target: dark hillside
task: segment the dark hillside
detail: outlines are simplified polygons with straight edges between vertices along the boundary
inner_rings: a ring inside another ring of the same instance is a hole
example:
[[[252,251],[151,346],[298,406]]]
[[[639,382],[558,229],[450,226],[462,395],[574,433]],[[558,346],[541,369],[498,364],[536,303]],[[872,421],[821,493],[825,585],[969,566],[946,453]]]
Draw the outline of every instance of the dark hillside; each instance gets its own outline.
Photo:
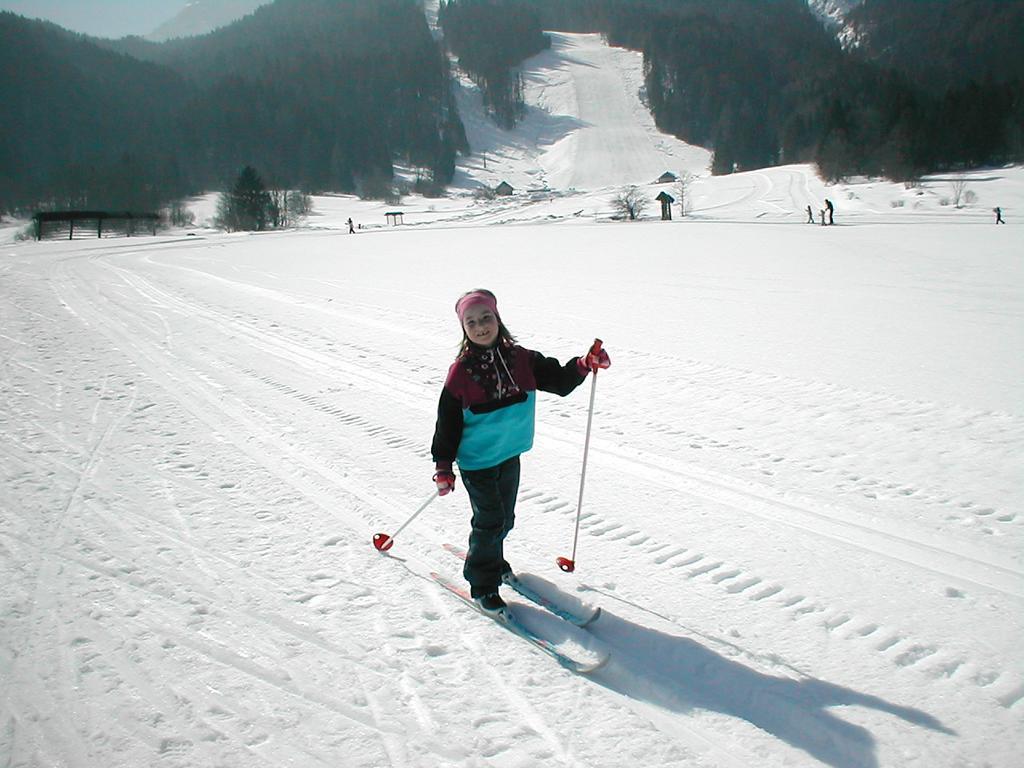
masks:
[[[861,55],[882,66],[900,71],[919,85],[940,94],[952,87],[962,87],[971,81],[980,82],[990,79],[995,82],[1024,81],[1024,3],[1017,0],[934,0],[924,3],[901,0],[865,0],[864,4],[851,12],[848,21],[855,30]]]
[[[0,126],[0,176],[4,208],[88,204],[93,207],[146,207],[191,192],[223,187],[247,164],[257,168],[277,187],[343,191],[364,186],[387,187],[396,161],[422,168],[423,177],[442,185],[451,179],[456,152],[465,146],[464,133],[451,97],[447,59],[430,34],[422,10],[414,0],[278,0],[233,25],[204,36],[156,44],[135,38],[101,42],[10,14],[0,16],[0,63],[14,75],[0,82],[6,119]]]
[[[1001,0],[936,0],[932,2],[869,0],[851,17],[862,31],[863,46],[846,52],[809,9],[805,0],[459,0],[460,6],[473,6],[483,17],[476,29],[496,29],[510,13],[535,12],[543,29],[601,33],[612,43],[644,52],[647,99],[659,127],[687,141],[714,149],[716,174],[788,162],[816,162],[826,178],[868,173],[906,180],[928,171],[1024,160],[1024,57],[1020,56],[1024,3]]]
[[[192,95],[192,89],[184,78],[170,70],[103,49],[84,36],[70,33],[52,24],[27,20],[10,13],[0,13],[0,69],[6,74],[0,80],[0,101],[5,115],[0,123],[0,210],[33,204],[52,196],[71,206],[89,202],[81,198],[87,176],[94,178],[96,189],[105,189],[111,207],[150,206],[159,201],[140,186],[138,199],[125,187],[132,186],[123,176],[136,173],[144,166],[152,169],[151,181],[165,186],[172,195],[184,191],[174,171],[176,133],[173,128],[175,108]]]

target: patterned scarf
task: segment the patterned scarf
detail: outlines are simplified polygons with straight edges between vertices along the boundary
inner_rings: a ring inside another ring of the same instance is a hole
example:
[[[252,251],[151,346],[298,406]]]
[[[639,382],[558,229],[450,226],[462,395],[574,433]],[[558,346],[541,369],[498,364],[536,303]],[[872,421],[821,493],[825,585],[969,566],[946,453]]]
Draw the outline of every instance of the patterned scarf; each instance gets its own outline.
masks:
[[[489,348],[485,348],[472,345],[461,359],[466,372],[472,380],[483,388],[489,400],[498,400],[518,394],[519,388],[511,373],[514,368],[517,352],[514,346],[500,342]]]

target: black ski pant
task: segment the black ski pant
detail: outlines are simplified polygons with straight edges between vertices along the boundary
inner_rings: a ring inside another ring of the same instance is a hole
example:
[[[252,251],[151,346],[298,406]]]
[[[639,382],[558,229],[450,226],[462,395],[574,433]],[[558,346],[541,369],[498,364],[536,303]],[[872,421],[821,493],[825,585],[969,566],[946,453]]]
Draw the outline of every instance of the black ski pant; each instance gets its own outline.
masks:
[[[474,598],[498,591],[502,574],[512,571],[503,554],[503,542],[515,523],[514,512],[520,477],[520,461],[518,455],[496,466],[479,470],[461,470],[462,482],[468,493],[473,513],[469,545],[463,573],[471,588],[471,594]]]

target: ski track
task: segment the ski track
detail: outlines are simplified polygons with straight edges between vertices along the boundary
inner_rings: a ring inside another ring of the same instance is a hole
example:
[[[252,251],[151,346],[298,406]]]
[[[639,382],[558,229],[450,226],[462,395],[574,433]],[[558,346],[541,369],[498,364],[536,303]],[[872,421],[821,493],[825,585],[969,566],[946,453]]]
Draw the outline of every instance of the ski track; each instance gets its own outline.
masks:
[[[912,482],[901,482],[895,479],[850,476],[846,478],[867,497],[874,497],[887,491],[904,496],[928,496],[950,505],[952,514],[966,512],[978,518],[991,518],[991,525],[1019,524],[1013,511],[1001,511],[974,500],[952,499],[953,494],[940,488],[919,488]],[[817,408],[824,417],[827,402],[834,413],[836,400],[848,399],[857,404],[856,409],[860,417],[891,423],[894,416],[909,413],[913,421],[909,428],[915,431],[920,431],[919,423],[926,423],[935,416],[939,409],[928,404],[913,405],[890,399],[879,404],[877,417],[865,412],[862,405],[866,394],[822,387],[819,393],[809,392],[802,396],[801,407],[792,407],[793,412]],[[735,441],[723,442],[704,435],[699,435],[668,427],[665,421],[655,423],[648,419],[642,423],[653,431],[690,438],[689,447],[695,449],[706,447],[727,449],[734,453],[740,451],[755,452],[755,448]],[[1020,426],[1017,422],[999,414],[963,414],[964,423],[959,428],[976,428],[979,433],[992,431],[994,421],[1002,420],[1007,422],[1007,433]],[[750,458],[762,459],[762,474],[772,474],[782,462],[793,461],[783,456],[759,454]],[[688,389],[692,390],[695,383],[711,391],[712,385],[711,376],[720,381],[722,372],[714,370],[706,383],[697,380],[691,373]],[[258,328],[259,318],[252,315],[244,328],[253,336],[265,336],[263,330]],[[622,419],[621,413],[613,410],[604,416],[635,423],[633,415]],[[360,377],[374,376],[373,372],[366,368],[356,369]],[[366,348],[359,348],[356,357],[369,356],[373,352]],[[831,470],[803,464],[804,468],[817,472]],[[579,410],[581,406],[575,404],[564,406],[570,410]],[[668,392],[652,392],[659,397],[669,397]],[[297,338],[302,332],[297,329],[292,329]],[[645,362],[641,359],[633,362],[641,366]],[[313,360],[314,365],[323,362],[320,358]],[[621,432],[612,426],[610,432]],[[409,364],[407,360],[395,361]],[[740,396],[750,396],[746,391]]]
[[[322,411],[327,412],[343,420],[362,421],[365,427],[365,420],[355,415],[346,413],[339,408],[331,406],[310,395],[300,395],[294,390],[283,385],[268,380],[264,377],[264,382],[275,387],[280,391],[297,396]],[[391,435],[388,441],[396,447],[412,448],[423,442],[412,438],[403,438]],[[251,325],[244,325],[236,320],[235,329],[245,329],[254,336],[259,335],[264,339],[269,338],[255,330],[254,326],[257,319],[253,316]],[[358,377],[364,379],[372,377],[372,373],[366,369],[357,370]],[[997,517],[997,521],[1003,519],[1012,522],[1016,517],[1003,516]],[[908,488],[903,491],[907,496],[917,491],[912,488]],[[977,506],[973,504],[960,502],[960,507]],[[263,346],[271,351],[271,346],[264,340]],[[391,432],[386,428],[375,428],[374,429],[385,432]],[[987,510],[985,514],[992,514],[993,510]],[[659,427],[653,427],[657,431]]]
[[[382,720],[381,695],[368,692],[368,676],[387,689],[388,702],[396,698],[386,671],[370,669],[305,627],[309,615],[288,619],[287,605],[324,612],[326,601],[338,605],[340,581],[330,572],[309,575],[313,591],[300,595],[247,562],[241,563],[196,540],[179,514],[177,531],[131,507],[111,515],[101,504],[89,503],[89,511],[112,540],[109,544],[76,537],[78,556],[65,553],[44,561],[51,567],[102,584],[103,593],[140,594],[120,600],[146,602],[146,614],[167,613],[165,627],[143,630],[131,646],[160,642],[160,656],[204,670],[203,677],[232,679],[235,690],[273,689],[296,702],[297,710],[319,719],[351,721],[341,732],[357,728],[375,733],[380,752],[393,765],[423,764],[406,752],[405,726]],[[330,464],[293,446],[272,443],[281,417],[255,412],[234,397],[231,371],[253,384],[259,382],[300,407],[331,414],[343,428],[358,429],[367,440],[383,443],[378,450],[405,454],[422,442],[354,416],[250,368],[230,365],[211,350],[175,343],[173,329],[180,316],[198,317],[231,339],[241,335],[271,358],[317,370],[322,363],[275,336],[253,330],[247,320],[226,316],[206,306],[180,301],[138,276],[93,258],[57,264],[56,298],[71,315],[105,337],[131,359],[137,378],[157,385],[190,417],[203,420],[212,434],[292,496],[291,503],[318,506],[327,514],[318,536],[327,548],[353,547],[352,536],[332,534],[338,523],[361,539],[381,517],[379,509],[338,516],[338,493],[380,505],[379,496],[361,493],[356,484],[344,481]],[[217,705],[205,716],[188,715],[190,735],[174,735],[134,717],[123,727],[107,728],[96,718],[85,718],[73,733],[85,740],[76,749],[29,726],[35,714],[8,711],[19,744],[54,744],[58,753],[94,754],[88,744],[118,740],[117,751],[128,758],[152,750],[172,765],[193,763],[204,745],[229,739],[245,745],[245,762],[275,764],[270,734],[275,728],[262,716]],[[527,697],[501,682],[482,645],[466,634],[469,649],[477,659],[474,673],[488,677],[507,705],[508,716],[472,723],[478,734],[476,754],[496,756],[512,748],[561,765],[581,765],[553,733]],[[183,712],[164,692],[164,685],[125,661],[100,662],[108,653],[88,650],[114,641],[83,636],[58,639],[61,652],[65,679],[104,680],[109,689],[135,690],[150,711]],[[179,509],[201,497],[214,506],[237,493],[238,481],[217,481],[187,443],[180,443],[156,469],[161,476],[159,494]],[[116,489],[93,476],[103,445],[127,417],[145,421],[169,406],[136,405],[137,382],[129,381],[133,394],[118,417],[110,421],[89,453],[55,528],[75,509],[88,486],[88,502],[116,498]],[[290,646],[325,652],[345,669],[347,660],[353,664],[353,702],[320,693],[324,685],[307,682],[304,667],[281,660],[281,650]],[[232,609],[233,605],[263,605],[267,600],[256,594],[211,592],[183,574],[195,572],[237,585],[246,580],[226,578],[233,570],[262,583],[284,603],[270,613],[264,608]],[[333,365],[339,384],[357,382],[364,388],[377,381],[369,368]],[[90,435],[101,426],[102,404],[117,377],[105,372],[89,418]],[[236,649],[238,631],[257,622],[272,646],[256,652],[250,639]],[[148,551],[148,568],[116,563],[114,540],[124,541],[123,551]],[[33,633],[16,656],[27,659],[49,651],[41,633]],[[384,658],[408,634],[384,623]],[[424,751],[463,760],[469,755],[425,739]],[[526,732],[491,733],[490,723],[525,722]],[[313,764],[332,764],[327,752],[311,748],[305,756]],[[2,539],[31,551],[30,542],[4,529]],[[280,513],[263,510],[252,515],[257,522],[273,523]],[[188,633],[169,629],[182,621],[172,615],[186,608]],[[97,267],[116,273],[116,282],[95,281]],[[174,438],[174,430],[159,425],[155,438]],[[84,509],[76,522],[79,531],[89,530]],[[441,645],[427,649],[431,656],[447,654]],[[50,587],[58,581],[55,572],[42,577]],[[205,369],[195,367],[196,354],[206,358]],[[423,724],[425,707],[419,703],[417,721]],[[62,469],[75,469],[63,459],[55,459]],[[367,755],[365,764],[378,764],[378,759]],[[230,521],[229,528],[253,523]],[[366,599],[374,593],[358,587]]]
[[[429,458],[422,431],[367,416],[380,386],[388,383],[392,402],[428,421],[439,375],[398,354],[382,357],[367,345],[337,341],[300,325],[268,322],[253,314],[212,305],[125,267],[94,257],[58,262],[55,286],[61,306],[93,330],[100,331],[129,356],[140,373],[293,496],[290,504],[321,509],[310,532],[328,549],[354,549],[368,541],[367,530],[397,519],[383,496],[362,492],[360,478],[344,477],[338,467],[299,436],[279,439],[288,422],[323,425],[325,417],[349,444],[362,444],[372,461],[396,465]],[[327,719],[339,717],[370,733],[390,765],[417,765],[404,740],[380,703],[383,692],[407,702],[426,751],[446,752],[435,740],[445,727],[418,696],[407,672],[392,680],[397,661],[414,649],[436,659],[452,655],[447,642],[410,637],[378,611],[374,620],[383,644],[374,668],[309,626],[309,610],[337,612],[344,591],[373,603],[375,593],[330,571],[310,572],[302,593],[264,568],[222,553],[195,538],[179,512],[176,529],[133,508],[117,516],[88,504],[105,529],[160,559],[184,552],[189,562],[163,563],[156,571],[102,564],[108,548],[78,540],[79,556],[56,552],[67,518],[95,494],[113,495],[114,489],[96,477],[107,444],[129,420],[147,418],[152,402],[138,406],[139,385],[106,372],[96,386],[82,452],[68,436],[36,429],[62,446],[69,458],[52,460],[77,477],[44,539],[54,544],[43,551],[5,530],[2,540],[29,551],[38,584],[58,583],[63,569],[87,572],[116,589],[138,591],[169,610],[192,605],[195,626],[216,620],[240,628],[256,622],[283,647],[291,645],[326,654],[349,673],[353,702],[323,694],[301,665],[282,663],[273,650],[264,651],[262,663],[201,634],[159,631],[164,653],[201,658],[257,687],[271,687]],[[1024,692],[1016,672],[991,667],[896,624],[869,615],[701,547],[679,546],[600,507],[582,515],[581,533],[599,545],[633,549],[650,585],[687,583],[795,624],[810,622],[858,656],[876,654],[894,669],[920,669],[926,686],[965,679],[1009,710],[1017,706]],[[741,513],[757,515],[764,505],[818,520],[823,526],[794,523],[812,533],[849,544],[851,523],[772,496],[766,488],[737,487],[677,468],[677,459],[647,452],[626,457],[602,444],[600,435],[623,435],[631,422],[640,434],[667,435],[693,450],[720,450],[773,468],[793,460],[764,453],[747,441],[726,441],[645,420],[641,412],[602,410],[593,457],[608,470],[686,490],[694,504],[724,504]],[[571,748],[549,728],[535,698],[505,683],[482,641],[468,629],[472,622],[423,585],[415,589],[435,624],[462,623],[459,635],[473,662],[465,677],[482,676],[505,703],[508,718],[524,723],[526,736],[493,731],[505,718],[476,720],[474,753],[495,757],[514,745],[539,760],[578,765]],[[89,637],[60,637],[62,668],[71,679],[104,675],[163,710],[179,709],[163,694],[161,684],[126,663],[104,669]],[[183,445],[160,466],[161,494],[177,509],[198,496],[214,506],[237,491],[237,482],[211,482]],[[274,765],[266,756],[270,727],[256,715],[212,708],[192,723],[214,741],[225,738],[229,719],[248,760]],[[713,755],[718,764],[743,764],[751,756],[723,752],[713,730],[655,717],[656,725],[696,752]],[[521,514],[573,519],[576,500],[525,482],[520,497]],[[791,676],[807,674],[781,659],[699,632],[726,654]],[[231,340],[262,352],[268,364],[258,370],[216,349],[189,346],[179,340],[187,337]],[[184,760],[198,740],[163,735],[138,723],[128,738]],[[259,593],[214,593],[203,588],[211,576],[238,586],[246,581],[224,575],[241,572],[276,596],[269,611]],[[643,598],[619,587],[582,584],[578,587],[630,610],[650,613]],[[991,519],[988,525],[1020,525],[1017,516],[986,508],[981,501],[949,500],[962,513]],[[329,311],[372,332],[381,329],[374,308],[336,305]],[[674,368],[694,385],[721,380],[722,371],[677,361]],[[871,554],[913,563],[902,554],[921,544],[899,540],[894,553],[870,536],[864,545]],[[949,493],[870,478],[855,488],[887,487],[942,499]],[[582,406],[572,400],[552,404],[552,422],[580,417]],[[616,659],[619,675],[639,686],[648,670]],[[14,658],[21,658],[43,643],[43,627],[28,635]],[[825,393],[833,400],[863,403],[870,395],[831,388]],[[267,508],[254,512],[251,519],[277,527],[288,518]],[[968,414],[963,428],[990,429],[979,421],[1007,418],[999,414]],[[970,570],[968,562],[947,551],[949,575]],[[553,444],[575,442],[559,428],[541,427]],[[881,411],[907,413],[909,405],[888,399],[875,404]],[[692,632],[677,614],[656,614],[683,634]],[[327,371],[332,387],[308,392],[308,382]],[[201,334],[176,330],[183,318],[205,328]],[[41,611],[38,587],[22,623]],[[821,385],[805,384],[802,398],[822,398]],[[327,752],[307,754],[314,764],[331,764]],[[274,412],[253,412],[252,402],[274,403]],[[32,713],[11,711],[9,722],[23,724]],[[921,403],[917,417],[932,419],[935,407]],[[339,512],[338,496],[352,499],[349,512]],[[64,736],[54,742],[59,752],[72,748]],[[417,376],[395,379],[395,372],[412,369]],[[254,400],[245,394],[262,387],[266,393]],[[106,272],[115,282],[91,282]],[[185,578],[190,569],[205,578]],[[448,751],[451,760],[468,754]],[[111,400],[121,405],[108,415]]]
[[[79,475],[79,480],[72,490],[67,506],[55,526],[63,525],[63,519],[76,505],[81,495],[81,490],[86,481],[90,479],[101,447],[116,426],[116,422],[112,422],[103,435],[99,443],[90,453],[87,459],[85,468]],[[265,682],[273,682],[275,678],[272,673],[262,671],[255,667],[247,667],[243,664],[237,663],[233,656],[222,653],[208,653],[207,655],[222,663],[236,668],[250,675],[261,679]],[[351,717],[351,712],[340,706],[327,701],[312,699],[300,690],[286,685],[283,690],[289,691],[298,696],[303,697]],[[67,294],[65,305],[77,307],[74,312],[78,317],[89,316],[89,308],[77,299]],[[210,411],[194,401],[190,402],[187,398],[183,397],[179,389],[176,393],[179,402],[192,406],[193,411],[209,417]],[[80,563],[82,567],[90,568],[111,578],[117,578],[117,575],[103,569],[92,566],[88,563]],[[109,330],[114,330],[107,319],[98,314],[89,318],[99,325],[106,323]],[[98,404],[90,416],[90,422],[96,424],[99,411]],[[192,464],[181,463],[176,466],[181,470],[190,470],[194,468]],[[194,544],[190,544],[191,551],[195,553],[197,549]],[[229,488],[232,484],[222,484],[221,488]],[[330,760],[317,760],[325,764],[330,764]],[[132,410],[130,403],[125,413]],[[128,340],[123,335],[119,340]],[[105,383],[109,380],[108,376],[103,379]],[[151,372],[156,373],[155,368],[150,368]],[[219,424],[217,426],[223,429],[225,425]],[[161,753],[168,751],[161,747]],[[100,399],[103,400],[102,389]],[[53,533],[47,538],[52,538]],[[49,563],[53,560],[51,556]],[[360,720],[358,716],[354,719]],[[84,643],[75,643],[80,645]]]

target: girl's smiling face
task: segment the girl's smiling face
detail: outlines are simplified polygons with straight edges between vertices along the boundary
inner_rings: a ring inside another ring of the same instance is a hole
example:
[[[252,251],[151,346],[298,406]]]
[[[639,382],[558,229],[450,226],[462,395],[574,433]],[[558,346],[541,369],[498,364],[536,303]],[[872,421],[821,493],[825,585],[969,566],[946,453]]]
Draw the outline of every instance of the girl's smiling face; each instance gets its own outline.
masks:
[[[499,327],[497,316],[486,306],[478,304],[466,309],[463,315],[462,323],[465,334],[471,342],[480,346],[489,347],[495,343],[498,337]]]

